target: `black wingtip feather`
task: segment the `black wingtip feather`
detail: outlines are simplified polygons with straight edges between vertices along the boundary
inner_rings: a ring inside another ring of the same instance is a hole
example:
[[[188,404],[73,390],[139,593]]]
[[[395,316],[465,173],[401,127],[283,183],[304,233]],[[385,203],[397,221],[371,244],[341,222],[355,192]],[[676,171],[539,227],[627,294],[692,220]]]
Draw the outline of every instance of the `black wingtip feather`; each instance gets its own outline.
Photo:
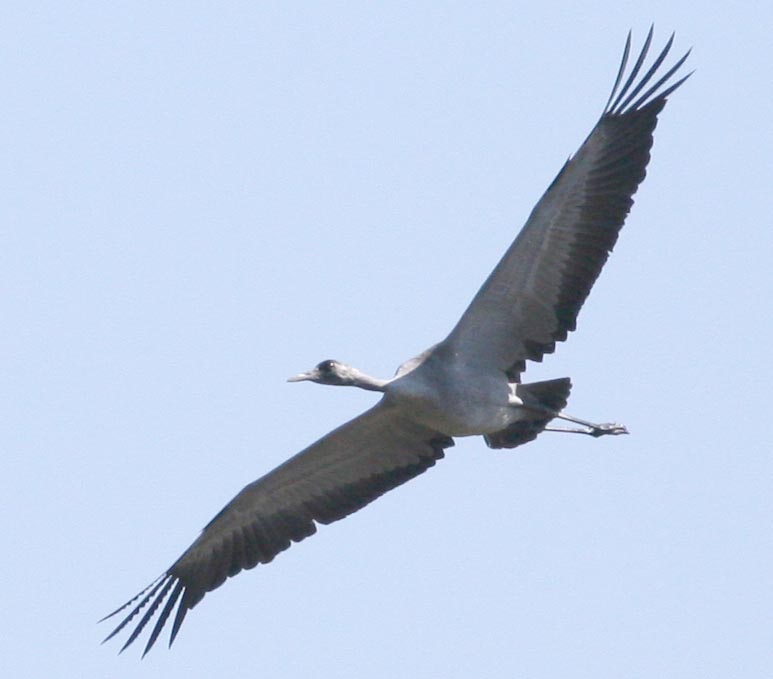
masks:
[[[669,71],[665,74],[637,100],[629,107],[633,110],[637,110],[641,108],[660,87],[668,81],[671,77],[682,65],[690,55],[692,49],[689,49],[676,63]],[[666,89],[659,93],[656,99],[662,102],[685,81],[691,76],[694,71],[693,70]]]
[[[133,643],[141,633],[153,616],[160,605],[166,597],[174,581],[173,577],[169,577],[161,582],[159,586],[163,585],[160,591],[153,599],[148,609],[140,620],[119,652],[120,654]],[[156,587],[145,601],[146,604],[150,597],[154,595],[157,589]]]
[[[625,110],[630,103],[647,84],[656,72],[668,54],[673,44],[675,34],[672,34],[663,49],[654,61],[645,75],[641,77],[638,83],[628,94],[624,101],[617,106],[617,110]],[[669,77],[671,72],[668,72],[660,82]],[[631,108],[635,109],[638,107],[634,106]]]
[[[642,66],[650,47],[654,30],[654,24],[650,28],[641,51],[626,81],[610,109],[612,111],[618,108],[620,101],[624,98],[639,72]]]
[[[145,607],[149,606],[126,641],[118,652],[121,653],[134,643],[151,620],[162,603],[166,602],[153,628],[142,654],[142,658],[152,649],[166,624],[176,603],[180,601],[176,614],[169,641],[169,647],[174,640],[187,611],[197,602],[191,597],[185,585],[173,573],[169,572],[161,576],[129,601],[100,620],[102,622],[114,616],[133,604],[139,599],[138,603],[131,611],[111,632],[101,643],[107,642],[124,629]]]
[[[182,624],[188,611],[192,606],[187,600],[187,591],[186,591],[178,607],[170,634],[168,645],[170,649],[178,634]]]
[[[141,597],[149,590],[153,587],[168,575],[165,572],[152,582],[145,588],[125,603],[113,611],[97,621],[98,624],[105,621],[121,612],[131,605]]]
[[[632,38],[632,31],[629,29],[620,65],[610,94],[604,108],[604,112],[608,111],[617,91],[625,71],[630,53]]]
[[[153,629],[142,655],[143,659],[153,647],[173,608],[184,588],[181,582],[178,581],[158,619]],[[172,640],[170,639],[169,645],[171,646]]]
[[[148,603],[155,594],[164,584],[169,577],[167,573],[158,578],[125,604],[103,618],[99,622],[106,620],[124,610],[140,598],[139,602],[135,607],[116,627],[101,643],[104,643],[112,638],[122,630]]]
[[[644,75],[636,81],[650,49],[654,32],[654,23],[650,29],[637,59],[631,71],[622,88],[618,88],[625,72],[630,54],[631,42],[629,32],[620,66],[611,95],[604,110],[604,115],[613,116],[619,116],[624,114],[628,111],[638,110],[649,103],[656,101],[662,101],[682,84],[688,78],[690,73],[658,94],[658,91],[674,74],[682,65],[689,55],[691,50],[681,57],[655,84],[648,88],[644,94],[639,95],[643,89],[648,86],[672,48],[676,33],[671,34],[665,45]]]

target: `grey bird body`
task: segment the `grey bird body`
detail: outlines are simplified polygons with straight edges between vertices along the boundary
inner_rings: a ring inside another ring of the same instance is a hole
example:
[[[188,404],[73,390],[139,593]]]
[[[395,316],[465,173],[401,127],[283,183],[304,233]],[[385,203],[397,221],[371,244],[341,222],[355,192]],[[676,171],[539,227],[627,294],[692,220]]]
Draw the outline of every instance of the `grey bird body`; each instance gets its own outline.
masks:
[[[506,374],[501,371],[481,368],[465,356],[455,352],[445,341],[431,349],[414,368],[385,384],[385,401],[397,403],[414,419],[431,428],[453,437],[487,434],[504,428],[519,416],[519,408],[513,405]]]
[[[402,365],[392,379],[378,379],[330,359],[289,381],[312,381],[325,384],[357,387],[384,394],[375,406],[325,436],[245,488],[206,526],[199,537],[159,579],[110,615],[130,609],[108,639],[139,618],[123,648],[133,643],[150,621],[158,615],[145,648],[147,654],[173,613],[169,644],[174,640],[187,614],[208,593],[239,572],[270,561],[285,548],[315,533],[318,525],[337,521],[433,466],[457,436],[481,435],[492,448],[512,448],[535,439],[542,431],[566,431],[597,436],[628,433],[622,425],[586,423],[563,412],[572,386],[568,377],[527,384],[520,379],[528,361],[539,361],[575,328],[577,316],[614,245],[647,166],[656,122],[668,96],[689,76],[670,82],[687,57],[687,53],[662,75],[659,70],[672,44],[673,35],[645,73],[641,72],[652,38],[651,29],[640,54],[626,78],[630,44],[629,36],[615,84],[602,115],[576,154],[566,163],[533,210],[526,223],[446,339]],[[556,418],[578,425],[561,429],[549,424]]]

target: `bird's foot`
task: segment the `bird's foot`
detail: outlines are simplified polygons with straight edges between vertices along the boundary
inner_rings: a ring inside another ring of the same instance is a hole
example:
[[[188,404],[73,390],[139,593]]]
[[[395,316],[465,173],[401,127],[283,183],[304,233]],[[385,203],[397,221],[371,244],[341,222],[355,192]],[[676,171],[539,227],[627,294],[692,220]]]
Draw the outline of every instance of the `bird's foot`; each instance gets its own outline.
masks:
[[[605,435],[618,435],[629,434],[627,428],[623,425],[615,423],[603,423],[605,424],[593,425],[590,427],[588,433],[594,437],[599,437]]]

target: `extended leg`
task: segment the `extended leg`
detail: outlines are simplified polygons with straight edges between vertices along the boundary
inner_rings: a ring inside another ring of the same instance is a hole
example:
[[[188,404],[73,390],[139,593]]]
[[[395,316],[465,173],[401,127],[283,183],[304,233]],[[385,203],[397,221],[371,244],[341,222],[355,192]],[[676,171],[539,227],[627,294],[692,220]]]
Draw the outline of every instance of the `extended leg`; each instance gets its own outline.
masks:
[[[555,417],[564,420],[578,424],[583,426],[579,428],[553,427],[545,427],[545,431],[587,434],[594,437],[599,437],[605,435],[615,435],[628,434],[627,428],[623,425],[612,423],[595,424],[559,412]]]
[[[558,379],[526,384],[516,383],[509,383],[508,403],[515,409],[513,421],[502,430],[484,435],[487,445],[493,448],[512,448],[535,439],[542,431],[551,431],[583,434],[595,437],[613,435],[628,434],[627,429],[622,425],[610,423],[596,424],[567,415],[561,412],[566,405],[571,385],[569,378]],[[579,428],[545,426],[556,417],[582,426]]]

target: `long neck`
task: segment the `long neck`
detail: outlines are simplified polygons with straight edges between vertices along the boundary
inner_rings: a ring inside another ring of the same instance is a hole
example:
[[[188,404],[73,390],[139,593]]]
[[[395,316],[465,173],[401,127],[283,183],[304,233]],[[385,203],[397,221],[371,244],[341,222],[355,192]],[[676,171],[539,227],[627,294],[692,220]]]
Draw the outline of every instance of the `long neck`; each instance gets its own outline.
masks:
[[[384,392],[386,386],[390,380],[384,380],[373,377],[353,367],[350,374],[351,376],[351,385],[366,390]]]

